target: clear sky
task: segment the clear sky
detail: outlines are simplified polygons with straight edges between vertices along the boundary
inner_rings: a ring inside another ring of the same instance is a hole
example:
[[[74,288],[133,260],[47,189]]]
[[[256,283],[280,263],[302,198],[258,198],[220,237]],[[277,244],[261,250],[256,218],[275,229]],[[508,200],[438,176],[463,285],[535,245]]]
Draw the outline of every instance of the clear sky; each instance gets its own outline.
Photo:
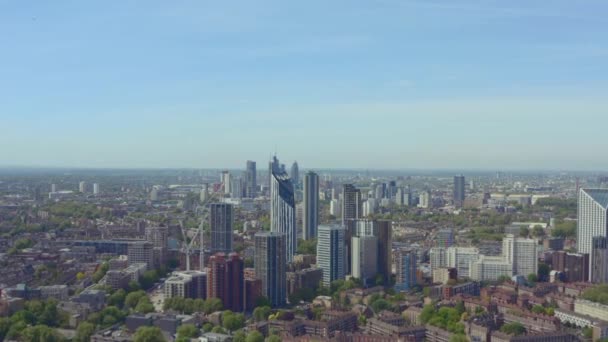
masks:
[[[15,1],[0,0],[0,165],[29,166],[108,167],[244,167],[246,159],[256,160],[262,169],[275,149],[283,162],[297,160],[302,168],[359,168],[608,169],[608,0],[538,0],[482,1],[440,0],[224,1]]]

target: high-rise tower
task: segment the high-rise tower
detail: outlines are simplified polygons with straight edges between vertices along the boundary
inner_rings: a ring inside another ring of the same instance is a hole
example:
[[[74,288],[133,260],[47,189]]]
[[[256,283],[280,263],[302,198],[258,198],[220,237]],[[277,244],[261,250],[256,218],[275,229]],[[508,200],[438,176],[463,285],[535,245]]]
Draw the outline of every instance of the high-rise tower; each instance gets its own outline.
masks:
[[[304,181],[304,186],[303,203],[304,207],[303,224],[303,236],[304,240],[316,238],[319,219],[319,178],[317,174],[311,171],[305,174]]]
[[[233,238],[233,205],[226,203],[213,203],[209,205],[209,222],[211,233],[211,252],[214,253],[220,252],[228,254],[228,253],[232,252]]]
[[[271,231],[286,234],[286,243],[287,261],[291,262],[294,254],[296,253],[297,243],[296,213],[294,191],[293,184],[287,174],[282,171],[277,173],[272,173],[271,184],[270,214],[271,226]]]
[[[246,187],[245,191],[248,198],[255,198],[257,194],[257,177],[256,162],[248,160],[246,164],[246,176],[245,174]]]
[[[454,184],[453,197],[454,205],[459,208],[460,208],[464,205],[465,195],[465,178],[463,175],[459,175],[454,177]]]
[[[317,266],[323,270],[323,285],[327,287],[335,280],[340,279],[344,279],[346,266],[345,259],[346,254],[344,250],[345,244],[345,228],[339,225],[320,225],[318,231],[317,254]]]
[[[593,250],[593,238],[598,237],[608,237],[608,189],[588,189],[582,188],[579,190],[578,207],[577,248],[579,253],[585,253],[590,254],[590,262],[589,279],[594,279],[593,270],[593,266],[598,264],[594,261]]]
[[[262,294],[267,297],[273,307],[282,306],[286,303],[287,294],[286,271],[286,264],[287,260],[286,249],[286,235],[282,233],[272,232],[259,232],[254,237],[255,248],[254,265],[256,278],[261,280],[262,284]]]

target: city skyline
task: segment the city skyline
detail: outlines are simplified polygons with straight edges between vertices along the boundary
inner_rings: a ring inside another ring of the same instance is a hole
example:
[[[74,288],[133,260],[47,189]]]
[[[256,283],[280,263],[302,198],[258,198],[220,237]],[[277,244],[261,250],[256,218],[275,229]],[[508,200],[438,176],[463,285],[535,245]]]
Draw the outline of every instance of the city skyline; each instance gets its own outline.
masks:
[[[402,1],[351,2],[348,6],[315,2],[294,5],[269,0],[265,5],[196,3],[176,5],[152,2],[142,6],[104,2],[0,5],[0,30],[11,33],[1,38],[5,53],[0,56],[0,126],[9,128],[0,137],[0,145],[12,147],[0,151],[1,166],[120,168],[164,168],[239,167],[243,160],[267,161],[271,150],[307,168],[458,168],[595,170],[608,168],[608,161],[596,157],[594,150],[606,150],[606,142],[597,141],[608,121],[606,93],[606,23],[601,16],[608,5],[600,1],[535,3],[524,2],[426,1]],[[277,129],[280,122],[291,123]]]

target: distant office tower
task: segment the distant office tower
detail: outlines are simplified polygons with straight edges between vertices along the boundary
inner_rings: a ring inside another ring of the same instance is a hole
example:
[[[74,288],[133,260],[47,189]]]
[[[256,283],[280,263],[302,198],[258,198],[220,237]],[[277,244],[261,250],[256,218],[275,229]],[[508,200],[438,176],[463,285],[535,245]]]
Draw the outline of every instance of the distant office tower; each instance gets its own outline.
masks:
[[[230,183],[231,185],[231,198],[237,199],[241,199],[243,196],[243,183],[241,178],[239,177],[234,177],[236,178],[232,178]]]
[[[233,208],[232,204],[224,203],[213,203],[209,205],[209,222],[211,234],[211,242],[210,246],[212,254],[213,253],[221,252],[227,254],[233,251],[233,224],[234,220],[233,213]]]
[[[437,233],[435,240],[435,245],[438,247],[450,247],[454,245],[455,241],[454,233],[453,229],[440,229]]]
[[[367,217],[374,214],[376,206],[375,199],[371,198],[368,198],[367,200],[363,202],[362,207],[362,217]]]
[[[217,298],[221,299],[224,309],[236,312],[241,312],[244,308],[244,263],[237,253],[231,253],[227,256],[223,253],[217,253],[209,258],[209,265],[207,275],[207,296],[210,298]]]
[[[347,220],[356,219],[361,217],[362,208],[361,197],[361,191],[351,184],[344,184],[342,194],[342,225],[346,225]]]
[[[206,201],[209,195],[209,185],[208,183],[204,183],[202,186],[200,194],[200,202],[203,203]]]
[[[93,194],[96,195],[100,193],[100,188],[98,183],[94,183],[93,186]]]
[[[352,276],[361,280],[365,286],[372,284],[377,273],[378,261],[377,263],[378,249],[378,239],[374,236],[353,236],[351,245],[353,249],[351,258],[352,270]]]
[[[148,270],[154,269],[154,265],[153,244],[149,242],[145,241],[136,241],[138,242],[133,242],[128,245],[128,262],[130,266],[137,263],[145,263]]]
[[[80,181],[79,184],[79,192],[81,193],[85,193],[86,191],[86,183],[84,181]]]
[[[453,195],[454,205],[457,207],[461,207],[464,205],[465,195],[465,178],[463,175],[459,175],[454,177],[454,188]]]
[[[257,194],[257,178],[256,161],[247,161],[246,168],[246,196],[249,198],[255,198]]]
[[[330,202],[330,215],[331,215],[337,218],[341,216],[341,204],[339,200],[337,199],[332,199]]]
[[[317,256],[317,267],[323,269],[323,285],[329,287],[332,282],[339,279],[344,279],[345,275],[345,252],[344,248],[345,244],[345,228],[339,225],[320,225],[318,229]]]
[[[51,192],[57,192],[57,185],[55,184],[51,184]]]
[[[390,283],[392,271],[392,221],[388,220],[379,220],[375,222],[376,228],[375,235],[378,240],[378,255],[377,259],[378,263],[378,273],[382,274],[385,286]]]
[[[446,248],[440,247],[434,247],[432,248],[431,248],[429,253],[431,270],[434,270],[447,267],[447,263]]]
[[[317,234],[317,229],[319,221],[319,178],[317,174],[311,171],[306,173],[304,178],[303,211],[304,209],[303,218],[303,236],[304,240],[316,238]]]
[[[424,191],[420,193],[419,198],[419,203],[418,207],[427,209],[430,208],[431,208],[431,202],[432,200],[430,191]]]
[[[391,278],[392,262],[392,221],[388,220],[380,220],[358,219],[354,221],[355,228],[351,235],[357,237],[366,237],[371,236],[376,238],[377,242],[377,268],[376,266],[377,273],[382,275],[384,283],[388,284]],[[347,243],[347,253],[352,262],[355,247],[351,244]],[[352,248],[352,253],[350,253],[348,248]],[[354,269],[349,272],[353,273]]]
[[[409,194],[404,187],[399,187],[396,192],[395,199],[397,205],[402,206],[409,206]]]
[[[516,237],[512,234],[507,234],[503,240],[503,256],[507,262],[511,263],[513,267],[513,274],[527,277],[529,274],[537,274],[538,270],[538,262],[537,241],[533,239],[522,238]]]
[[[415,251],[411,249],[402,248],[396,251],[396,279],[395,290],[400,291],[408,291],[415,287],[417,282],[417,255]]]
[[[267,297],[270,302],[272,307],[279,307],[285,305],[287,296],[286,264],[287,260],[286,249],[286,236],[284,233],[270,232],[261,232],[254,235],[255,253],[254,260],[255,274],[256,278],[261,280],[262,284],[262,295]]]
[[[273,179],[272,174],[275,173],[280,173],[281,171],[281,166],[278,159],[275,154],[275,156],[273,156],[269,163],[268,170],[268,189],[271,189],[272,177]]]
[[[385,197],[386,187],[386,183],[379,183],[381,184],[376,184],[375,190],[375,194],[374,195],[376,199],[380,201],[382,199]]]
[[[577,248],[579,253],[586,253],[590,254],[590,279],[594,279],[592,272],[592,266],[597,264],[592,257],[594,257],[592,249],[594,237],[608,237],[608,189],[586,189],[582,188],[579,190],[578,207]]]
[[[294,191],[293,184],[286,173],[272,173],[270,208],[271,231],[286,234],[286,243],[287,261],[291,262],[297,248],[297,236],[296,217]]]
[[[231,176],[229,172],[230,171],[222,171],[221,178],[221,184],[223,185],[224,193],[225,194],[230,194],[231,192]]]
[[[590,256],[591,263],[591,282],[596,283],[608,283],[608,237],[595,236],[592,241],[592,252]]]
[[[298,188],[299,186],[299,167],[297,161],[294,161],[294,162],[291,167],[290,173],[291,179],[293,183],[295,188]]]
[[[387,196],[384,197],[391,199],[395,197],[397,192],[397,188],[396,181],[390,181],[388,185],[387,192]]]

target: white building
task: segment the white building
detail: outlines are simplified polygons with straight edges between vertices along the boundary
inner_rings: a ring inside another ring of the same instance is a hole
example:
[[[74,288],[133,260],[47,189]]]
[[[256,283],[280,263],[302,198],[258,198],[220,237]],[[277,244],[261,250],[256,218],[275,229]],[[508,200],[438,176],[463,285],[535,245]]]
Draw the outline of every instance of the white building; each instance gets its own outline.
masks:
[[[375,277],[378,272],[377,268],[378,264],[377,258],[378,254],[378,239],[374,236],[354,236],[352,239],[352,252],[351,256],[352,262],[352,276],[361,280],[366,284]]]
[[[513,265],[513,275],[520,275],[526,277],[531,274],[536,274],[538,270],[538,254],[537,249],[538,245],[537,240],[517,237],[511,234],[507,234],[503,241],[503,256],[507,262]]]
[[[79,192],[81,193],[85,193],[86,189],[86,183],[84,181],[80,181],[79,184]]]
[[[592,256],[592,242],[594,237],[608,237],[608,189],[580,189],[578,203],[577,249],[579,253],[587,253],[591,256],[589,261],[591,278],[592,280],[591,268],[594,263]]]
[[[419,196],[419,202],[418,207],[427,209],[431,207],[431,193],[428,191],[423,191]]]
[[[320,225],[318,229],[317,258],[317,266],[323,270],[323,285],[329,287],[332,281],[339,279],[344,279],[346,266],[345,259],[345,229],[340,225]]]
[[[439,269],[440,268],[444,268],[447,266],[446,253],[446,248],[438,247],[434,247],[430,249],[430,264],[431,270]]]
[[[446,267],[452,267],[457,269],[457,276],[460,278],[471,277],[470,272],[470,263],[475,261],[479,258],[480,254],[478,249],[473,247],[450,247],[446,249]]]
[[[332,199],[330,203],[330,214],[335,217],[341,217],[341,204],[339,199]]]
[[[476,261],[472,261],[470,265],[470,279],[478,281],[494,281],[502,276],[513,277],[513,268],[512,264],[507,262],[503,256],[492,257],[481,255]]]
[[[93,194],[95,195],[99,194],[100,190],[99,184],[98,183],[94,183],[93,186]]]
[[[366,217],[375,213],[376,204],[375,199],[371,198],[369,198],[364,202],[363,203],[363,217]]]

